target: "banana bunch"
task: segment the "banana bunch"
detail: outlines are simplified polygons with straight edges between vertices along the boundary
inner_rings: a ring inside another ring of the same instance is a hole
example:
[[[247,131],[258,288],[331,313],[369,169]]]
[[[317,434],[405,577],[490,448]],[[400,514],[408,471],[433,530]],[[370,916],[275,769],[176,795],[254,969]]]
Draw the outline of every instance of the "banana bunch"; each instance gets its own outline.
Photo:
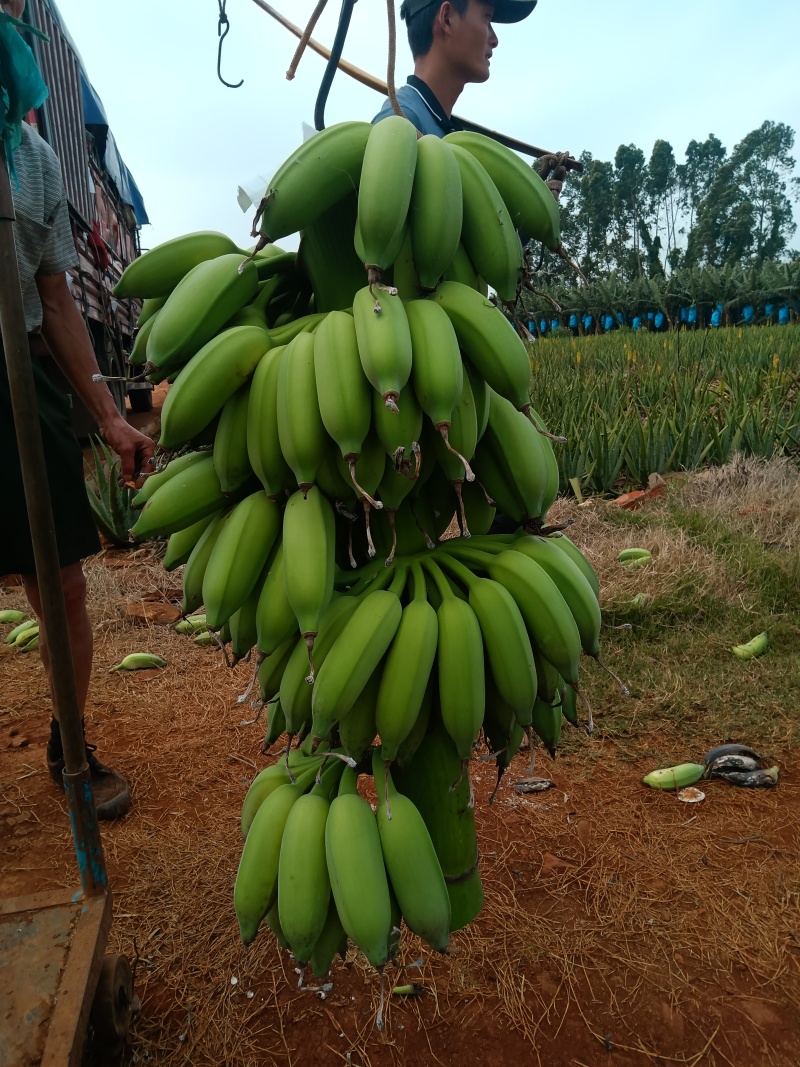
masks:
[[[395,788],[378,748],[374,750],[373,765],[380,787],[377,815],[358,791],[358,774],[341,760],[341,748],[314,755],[306,744],[258,774],[249,787],[242,809],[241,827],[245,841],[235,882],[234,903],[242,940],[249,945],[264,920],[284,947],[290,948],[302,968],[310,964],[315,977],[324,979],[337,952],[345,954],[349,939],[362,953],[380,971],[398,950],[401,920],[436,951],[445,952],[451,931],[451,906],[444,874],[425,821],[414,802]],[[381,797],[391,798],[391,812]]]
[[[248,658],[267,718],[264,753],[284,739],[284,756],[255,777],[242,807],[243,850],[233,898],[243,940],[250,943],[263,922],[319,978],[351,941],[379,971],[396,954],[401,922],[437,951],[479,912],[483,901],[469,767],[481,738],[496,762],[499,781],[525,736],[556,754],[564,720],[578,727],[581,655],[601,661],[598,580],[587,558],[546,519],[560,484],[553,437],[532,405],[528,350],[486,290],[491,285],[501,301],[514,301],[521,281],[521,232],[555,249],[560,244],[555,200],[536,174],[505,148],[474,133],[420,138],[406,120],[395,116],[378,124],[340,123],[307,140],[276,172],[259,207],[260,240],[249,253],[208,234],[191,234],[149,252],[122,276],[120,294],[146,298],[133,357],[151,379],[171,382],[162,416],[163,463],[135,497],[137,539],[166,539],[164,565],[182,569],[184,628],[198,642],[223,646],[229,663]],[[357,788],[360,774],[374,775],[377,813]],[[491,533],[498,507],[517,527],[511,534]],[[299,231],[297,255],[271,243]]]

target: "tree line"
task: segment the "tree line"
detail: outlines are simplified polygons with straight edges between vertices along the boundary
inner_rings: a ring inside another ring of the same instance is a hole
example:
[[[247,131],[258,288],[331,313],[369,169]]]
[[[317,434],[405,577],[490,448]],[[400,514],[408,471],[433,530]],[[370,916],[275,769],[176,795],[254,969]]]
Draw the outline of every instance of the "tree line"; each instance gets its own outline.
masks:
[[[797,258],[799,254],[789,246],[796,229],[791,206],[800,196],[800,178],[794,175],[794,129],[783,123],[767,121],[744,137],[730,152],[712,132],[704,141],[691,140],[685,151],[685,162],[678,163],[671,143],[657,139],[648,159],[637,145],[619,145],[613,161],[596,160],[589,151],[582,154],[583,172],[569,172],[561,196],[562,238],[565,248],[589,279],[613,276],[628,280],[669,275],[681,268],[759,266],[765,262]],[[560,267],[552,273],[564,275]]]

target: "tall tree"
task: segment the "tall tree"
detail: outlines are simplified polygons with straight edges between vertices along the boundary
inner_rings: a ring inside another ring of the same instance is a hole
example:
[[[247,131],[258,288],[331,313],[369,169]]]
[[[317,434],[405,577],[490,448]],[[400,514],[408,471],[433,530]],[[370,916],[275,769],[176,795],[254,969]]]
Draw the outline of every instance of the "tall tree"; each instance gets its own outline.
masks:
[[[786,250],[790,239],[796,228],[792,216],[791,199],[796,199],[800,193],[800,180],[792,175],[796,162],[790,154],[794,141],[794,131],[785,124],[766,121],[757,129],[748,134],[735,148],[728,159],[719,166],[706,194],[697,206],[696,225],[690,230],[686,258],[688,263],[705,263],[716,266],[732,265],[746,261],[760,263],[767,259],[778,259]]]
[[[628,277],[642,274],[644,269],[642,254],[642,232],[646,227],[646,217],[648,212],[647,169],[644,153],[636,145],[620,145],[615,156],[615,190],[617,205],[617,237],[625,245],[629,239],[632,245],[625,261],[618,264]],[[645,243],[649,244],[649,236]]]
[[[679,200],[678,170],[673,149],[669,142],[659,139],[654,144],[648,167],[648,191],[650,196],[653,221],[659,246],[665,249],[666,264],[669,265],[670,253],[677,244],[677,226],[680,209]],[[665,240],[661,241],[662,232]]]
[[[703,143],[692,139],[686,149],[686,163],[677,166],[677,177],[680,189],[681,207],[688,216],[685,232],[689,232],[693,227],[698,206],[706,196],[710,187],[726,157],[726,149],[712,132]]]

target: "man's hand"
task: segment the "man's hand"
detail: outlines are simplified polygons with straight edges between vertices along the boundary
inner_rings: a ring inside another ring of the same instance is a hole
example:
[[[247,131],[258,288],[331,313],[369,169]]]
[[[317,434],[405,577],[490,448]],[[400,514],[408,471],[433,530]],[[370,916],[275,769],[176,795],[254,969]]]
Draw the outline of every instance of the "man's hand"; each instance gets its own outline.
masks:
[[[119,484],[139,488],[147,475],[152,474],[154,442],[129,425],[124,417],[120,416],[99,427],[100,433],[107,443],[120,457],[120,469]]]

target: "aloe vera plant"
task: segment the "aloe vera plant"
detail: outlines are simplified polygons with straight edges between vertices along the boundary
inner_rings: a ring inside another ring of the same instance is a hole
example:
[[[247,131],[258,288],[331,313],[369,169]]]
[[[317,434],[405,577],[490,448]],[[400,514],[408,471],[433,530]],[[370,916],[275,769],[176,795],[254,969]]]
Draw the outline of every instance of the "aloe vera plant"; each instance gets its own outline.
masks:
[[[85,463],[87,474],[85,481],[88,497],[98,529],[105,538],[117,547],[132,547],[129,531],[136,521],[139,513],[131,506],[135,491],[119,484],[118,480],[120,468],[118,457],[100,438],[90,439],[94,466]]]

